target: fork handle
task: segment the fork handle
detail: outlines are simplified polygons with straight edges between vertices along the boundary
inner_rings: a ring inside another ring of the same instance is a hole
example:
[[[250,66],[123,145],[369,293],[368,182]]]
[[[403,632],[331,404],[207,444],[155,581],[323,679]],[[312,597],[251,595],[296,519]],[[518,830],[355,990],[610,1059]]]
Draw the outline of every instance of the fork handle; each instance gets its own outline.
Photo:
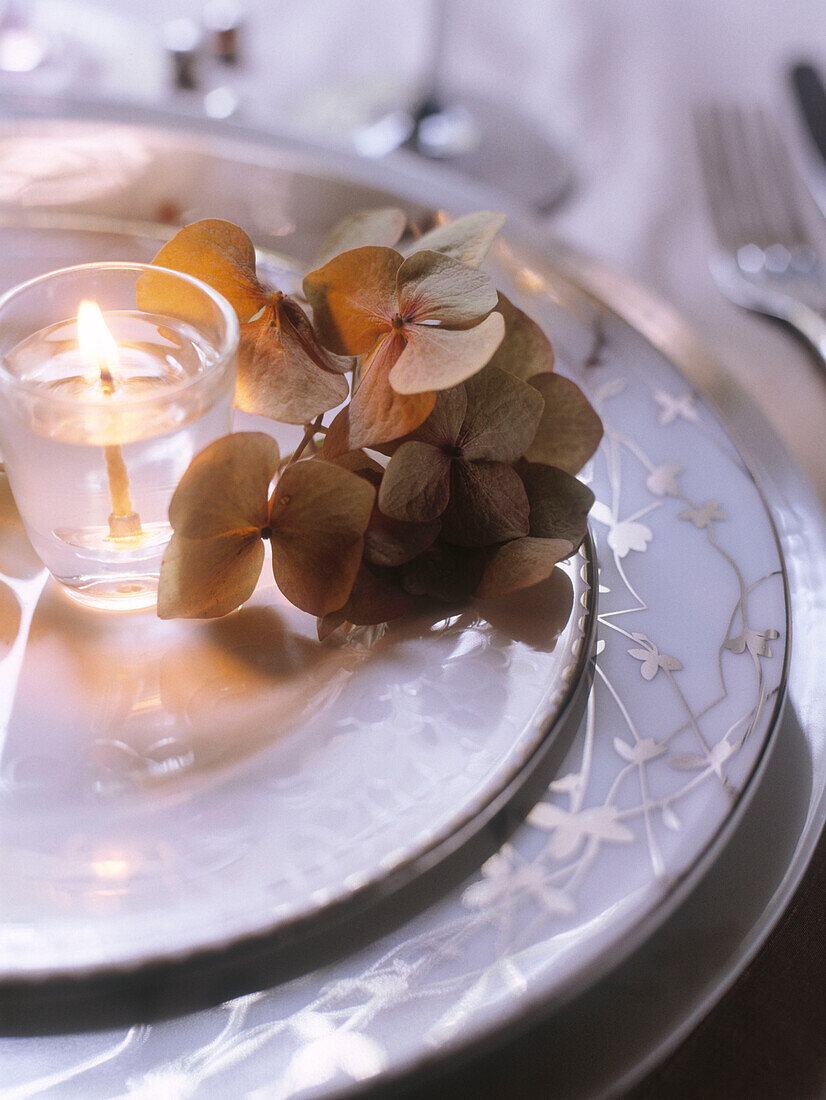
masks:
[[[804,303],[795,301],[790,304],[787,316],[783,318],[789,326],[802,336],[815,352],[820,360],[822,365],[826,368],[826,319],[818,312]]]
[[[759,285],[744,277],[733,258],[722,255],[716,255],[711,258],[709,266],[718,285],[730,300],[746,309],[783,322],[804,340],[814,352],[822,367],[826,370],[826,318],[818,310],[801,300],[764,283]]]

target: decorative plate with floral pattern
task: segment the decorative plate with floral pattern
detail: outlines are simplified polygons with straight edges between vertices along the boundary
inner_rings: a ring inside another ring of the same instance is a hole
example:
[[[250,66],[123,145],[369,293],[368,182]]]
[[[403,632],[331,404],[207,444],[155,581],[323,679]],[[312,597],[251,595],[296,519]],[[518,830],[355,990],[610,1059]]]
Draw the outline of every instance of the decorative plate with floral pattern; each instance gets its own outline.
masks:
[[[637,330],[579,287],[552,259],[525,248],[507,234],[488,265],[499,287],[544,326],[554,341],[560,369],[584,388],[605,422],[606,439],[585,475],[598,499],[592,514],[599,566],[599,635],[595,681],[584,716],[564,761],[523,825],[466,881],[427,911],[330,967],[201,1013],[185,1021],[100,1033],[74,1061],[68,1041],[49,1040],[49,1078],[26,1075],[28,1094],[78,1095],[77,1087],[151,1095],[154,1087],[217,1096],[241,1080],[249,1094],[270,1097],[330,1095],[460,1046],[539,1001],[549,1005],[596,979],[657,923],[730,833],[754,786],[781,708],[790,638],[784,567],[770,516],[754,480],[722,426],[674,365]],[[166,175],[167,199],[196,218],[210,212],[255,226],[231,195],[239,158],[255,164],[252,180],[272,197],[261,233],[284,227],[284,249],[311,255],[300,233],[291,237],[289,226],[310,224],[321,195],[333,197],[330,206],[365,205],[360,188],[330,179],[330,167],[250,146],[242,153],[178,134],[175,147],[186,170]],[[526,702],[503,690],[502,662],[481,631],[447,622],[448,650],[472,661],[473,675],[429,689],[377,693],[364,715],[365,745],[389,736],[403,750],[401,715],[418,715],[427,696],[433,742],[445,750],[444,728],[474,739],[478,710],[510,715]],[[243,801],[250,777],[242,766],[229,773],[217,745],[214,770],[204,769],[199,793],[215,841],[211,872],[219,875],[236,859],[258,818],[210,820],[217,775]],[[139,865],[101,857],[100,911],[115,911],[121,891],[139,882]],[[157,858],[173,887],[188,893],[202,888],[172,830]],[[152,129],[140,131],[150,155],[140,170],[156,189],[126,188],[130,217],[153,217],[153,208],[135,198],[161,188],[152,164]],[[41,607],[41,642],[70,664],[48,600]],[[172,787],[168,801],[173,817],[189,811]],[[165,164],[167,134],[157,134],[157,165]],[[122,798],[121,789],[103,787],[94,797]],[[338,804],[325,829],[350,810]],[[251,676],[268,675],[254,660],[247,662]],[[109,194],[106,213],[125,212]],[[369,798],[398,797],[378,786]],[[324,766],[317,749],[308,749],[315,766]],[[303,757],[292,778],[301,788]],[[76,654],[96,640],[83,635]],[[433,780],[449,789],[443,768]],[[411,182],[407,195],[425,194]]]

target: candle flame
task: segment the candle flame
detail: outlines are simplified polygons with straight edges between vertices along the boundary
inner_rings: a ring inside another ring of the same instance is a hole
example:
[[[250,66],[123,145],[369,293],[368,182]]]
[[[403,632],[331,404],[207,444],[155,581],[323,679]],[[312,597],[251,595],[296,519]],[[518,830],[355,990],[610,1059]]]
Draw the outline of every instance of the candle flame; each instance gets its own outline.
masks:
[[[83,300],[80,304],[78,314],[78,342],[83,359],[95,370],[94,381],[100,380],[105,393],[110,394],[114,388],[114,376],[118,371],[119,354],[117,344],[105,321],[102,311],[96,303],[88,300]]]

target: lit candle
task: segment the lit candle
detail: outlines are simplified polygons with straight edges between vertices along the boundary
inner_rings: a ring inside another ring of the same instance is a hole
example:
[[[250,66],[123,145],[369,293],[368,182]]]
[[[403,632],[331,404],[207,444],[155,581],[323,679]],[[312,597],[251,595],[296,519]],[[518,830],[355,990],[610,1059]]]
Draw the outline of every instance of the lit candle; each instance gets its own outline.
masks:
[[[114,391],[118,360],[118,347],[107,326],[100,307],[94,302],[82,300],[78,312],[78,340],[81,354],[96,366],[97,374],[94,381],[99,381],[104,394],[110,397]],[[109,531],[112,538],[136,538],[142,534],[140,517],[133,511],[129,491],[129,479],[120,444],[105,445],[104,451],[112,510],[109,516]]]
[[[168,503],[179,479],[195,454],[230,429],[238,330],[236,315],[224,299],[198,280],[178,273],[137,264],[90,264],[49,274],[8,292],[0,301],[0,442],[12,490],[32,544],[54,577],[72,597],[90,606],[130,610],[154,604],[161,559],[169,538]]]

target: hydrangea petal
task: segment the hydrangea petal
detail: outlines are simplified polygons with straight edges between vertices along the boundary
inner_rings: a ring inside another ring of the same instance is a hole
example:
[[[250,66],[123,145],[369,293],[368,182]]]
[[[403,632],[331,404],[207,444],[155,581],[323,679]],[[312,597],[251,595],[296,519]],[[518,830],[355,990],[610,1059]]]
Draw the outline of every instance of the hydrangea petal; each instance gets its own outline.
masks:
[[[434,408],[426,420],[414,432],[415,439],[440,447],[456,447],[467,410],[467,395],[465,386],[460,384],[447,390],[440,391],[436,396]]]
[[[303,424],[313,420],[319,414],[338,406],[348,395],[349,385],[342,373],[335,373],[326,366],[328,354],[316,344],[308,320],[296,303],[279,304],[278,308],[268,312],[260,320],[242,327],[235,404],[242,411],[267,417],[284,423]]]
[[[413,558],[433,543],[438,536],[441,525],[439,521],[421,524],[395,520],[383,514],[376,503],[373,508],[368,526],[364,535],[364,561],[379,567],[395,567]],[[363,451],[352,451],[331,461],[357,474],[379,489],[385,469]]]
[[[338,355],[328,350],[320,344],[307,314],[295,300],[285,295],[275,295],[272,302],[273,314],[276,321],[283,329],[289,328],[309,359],[322,369],[335,373],[347,373],[354,369],[356,362],[355,357]]]
[[[395,520],[384,515],[379,509],[375,508],[364,537],[364,559],[371,564],[384,567],[395,567],[403,564],[417,556],[434,543],[442,527],[438,520],[427,523],[414,523]]]
[[[186,273],[202,280],[225,297],[235,310],[241,322],[246,322],[260,310],[269,292],[255,275],[255,250],[252,241],[244,231],[230,222],[218,219],[207,219],[185,226],[161,248],[152,262],[158,266]],[[147,274],[139,279],[137,302],[139,309],[167,316],[171,314],[194,321],[200,317],[203,309],[201,295],[185,286]]]
[[[407,215],[399,208],[390,206],[360,211],[345,218],[335,225],[323,242],[315,264],[318,268],[340,253],[364,246],[377,245],[393,247],[400,240],[407,224]]]
[[[450,490],[450,477],[451,459],[446,453],[430,444],[414,440],[403,443],[392,457],[385,471],[379,492],[378,501],[381,510],[385,515],[398,520],[415,523],[428,523],[438,518],[447,506]]]
[[[548,577],[559,562],[569,557],[575,549],[572,543],[565,539],[551,539],[524,537],[506,543],[495,550],[487,563],[483,577],[475,593],[479,598],[496,598],[536,584]]]
[[[0,659],[5,659],[18,637],[21,621],[22,608],[19,600],[13,588],[4,581],[0,581]]]
[[[390,372],[389,378],[392,388],[399,394],[413,394],[448,389],[472,376],[487,363],[498,346],[504,334],[504,321],[499,313],[491,313],[483,322],[469,329],[454,330],[435,326],[412,324],[404,327],[408,343]]]
[[[234,531],[241,532],[264,527],[268,522],[268,506],[269,486],[277,471],[280,457],[277,443],[268,434],[257,432],[241,432],[225,436],[211,443],[193,459],[178,485],[169,506],[170,523],[176,532],[190,540],[208,538]]]
[[[491,360],[490,365],[507,372],[523,380],[527,380],[536,374],[550,372],[554,370],[555,356],[551,343],[539,325],[500,292],[496,308],[503,316],[505,323],[505,337]]]
[[[477,321],[496,307],[498,295],[490,277],[474,268],[433,251],[417,251],[404,261],[397,273],[398,299],[398,311],[405,320],[414,322],[431,321],[449,325],[462,325]]]
[[[374,350],[362,363],[360,382],[349,404],[336,417],[330,426],[326,436],[323,450],[324,456],[332,458],[347,451],[387,443],[406,435],[418,427],[431,414],[437,396],[433,391],[411,395],[399,395],[390,385],[388,375],[404,346],[404,338],[395,332],[381,340]]]
[[[322,343],[334,352],[347,355],[361,355],[370,351],[380,337],[388,331],[398,311],[396,277],[403,260],[400,254],[391,248],[375,246],[365,246],[342,253],[306,276],[303,283],[304,293],[313,310],[314,326]]]
[[[446,542],[464,547],[487,546],[527,535],[529,530],[529,506],[526,492],[518,475],[512,467],[502,463],[488,463],[453,460],[451,475],[450,500],[442,518],[442,536]]]
[[[209,538],[190,539],[174,534],[165,552],[160,571],[157,613],[161,619],[180,618],[210,618],[226,615],[250,598],[258,581],[264,558],[264,547],[258,530],[244,533],[232,532]]]
[[[366,479],[377,488],[380,483],[384,472],[384,467],[363,450],[354,450],[331,459],[324,456],[324,461],[330,461]]]
[[[578,548],[584,538],[587,528],[588,513],[594,501],[594,495],[590,488],[563,470],[537,463],[520,464],[519,471],[526,489],[530,506],[530,535],[545,539],[566,539],[572,542],[574,549]]]
[[[496,235],[505,223],[505,215],[488,211],[481,211],[465,215],[438,226],[426,233],[405,250],[405,254],[422,249],[426,249],[447,255],[466,264],[477,266],[484,260]]]
[[[565,377],[555,374],[541,374],[532,378],[530,383],[545,399],[545,407],[533,442],[526,452],[526,459],[557,467],[575,475],[595,452],[602,437],[603,431],[601,420],[577,385]]]
[[[343,606],[349,595],[362,558],[363,538],[375,501],[375,490],[365,479],[335,464],[318,460],[309,460],[287,467],[273,492],[270,511],[271,540],[273,548],[273,572],[279,588],[291,603],[310,614],[322,616]]]
[[[523,454],[534,438],[543,409],[543,399],[535,388],[505,372],[488,366],[465,382],[467,397],[467,411],[459,440],[463,456],[469,460],[513,462]]]
[[[6,476],[0,476],[0,572],[9,578],[28,579],[35,576],[45,568],[33,548],[24,527]]]

